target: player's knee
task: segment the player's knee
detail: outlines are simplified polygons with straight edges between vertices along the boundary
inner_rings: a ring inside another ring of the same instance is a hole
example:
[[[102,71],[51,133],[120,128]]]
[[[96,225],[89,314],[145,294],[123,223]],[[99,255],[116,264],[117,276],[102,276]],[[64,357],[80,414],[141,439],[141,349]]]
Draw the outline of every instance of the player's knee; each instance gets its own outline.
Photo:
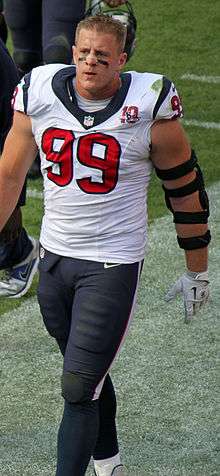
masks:
[[[33,68],[40,65],[41,63],[41,57],[39,53],[38,52],[34,52],[19,50],[15,50],[13,55],[15,63],[22,72],[26,73],[30,71]]]
[[[48,64],[57,63],[62,63],[69,64],[71,61],[71,49],[67,39],[65,35],[58,35],[60,36],[53,37],[50,41],[48,45],[44,48],[43,53],[43,59],[44,63]]]
[[[64,399],[70,403],[81,403],[91,401],[94,393],[91,388],[91,384],[87,382],[85,378],[83,378],[79,375],[71,372],[63,372],[61,383],[62,385],[62,395]]]

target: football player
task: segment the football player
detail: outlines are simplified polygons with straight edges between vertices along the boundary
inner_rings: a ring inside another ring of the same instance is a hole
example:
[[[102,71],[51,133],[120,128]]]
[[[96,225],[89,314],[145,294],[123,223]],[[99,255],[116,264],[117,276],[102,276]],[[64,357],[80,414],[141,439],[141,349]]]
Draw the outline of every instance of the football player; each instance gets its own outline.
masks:
[[[71,51],[72,41],[75,35],[75,30],[78,23],[85,15],[86,0],[61,0],[55,0],[51,1],[45,0],[4,0],[4,16],[12,36],[14,51],[13,55],[15,62],[19,68],[25,73],[29,72],[32,68],[44,63],[63,63],[70,64],[72,60],[72,53]],[[105,3],[111,7],[117,7],[126,3],[126,0],[104,0]],[[95,5],[97,1],[90,2]]]
[[[21,208],[25,203],[25,192],[26,184],[24,184],[20,197],[11,215],[0,234],[0,297],[20,297],[24,295],[30,287],[37,269],[38,263],[38,241],[33,238],[29,237],[25,229],[22,225],[22,219]],[[1,79],[0,98],[0,152],[2,151],[3,145],[7,134],[11,126],[12,122],[13,111],[11,107],[11,101],[14,89],[19,79],[18,71],[3,42],[0,39],[0,75]]]
[[[124,474],[118,446],[115,418],[116,404],[114,391],[109,372],[126,336],[133,314],[138,284],[148,239],[147,230],[147,190],[153,167],[163,183],[167,203],[174,216],[179,246],[185,250],[186,270],[168,294],[167,300],[182,291],[186,318],[190,319],[208,300],[209,293],[207,263],[207,249],[210,238],[208,227],[208,201],[200,169],[179,120],[182,114],[181,102],[174,84],[160,74],[131,72],[121,73],[126,61],[125,45],[126,29],[121,22],[106,15],[87,17],[78,24],[73,52],[75,66],[49,65],[36,68],[21,81],[14,97],[15,116],[13,126],[7,137],[0,166],[0,228],[4,225],[16,203],[27,171],[39,148],[41,159],[41,168],[44,180],[45,208],[41,231],[38,298],[42,315],[48,332],[56,339],[64,358],[62,381],[62,394],[64,398],[64,410],[58,436],[57,476],[84,476],[92,454],[96,476],[114,476]]]
[[[61,3],[62,11],[60,11],[60,3],[39,1],[5,0],[4,5],[5,9],[3,14],[3,2],[0,2],[0,36],[5,43],[7,36],[7,29],[5,18],[11,31],[14,48],[14,58],[20,74],[29,72],[34,67],[44,62],[49,63],[57,62],[70,63],[72,58],[71,51],[72,40],[78,21],[84,16],[85,0],[75,0]],[[20,298],[26,294],[31,285],[37,269],[37,257],[38,245],[37,241],[27,235],[26,231],[22,225],[22,217],[21,208],[25,203],[25,184],[22,193],[17,205],[0,236],[0,297]],[[12,119],[12,113],[10,102],[14,88],[18,81],[18,72],[3,44],[0,43],[0,59],[1,77],[5,77],[4,87],[1,91],[1,101],[0,105],[1,117],[1,151],[3,146],[4,139],[10,127]],[[34,177],[39,176],[39,160],[35,160],[29,172],[29,176]],[[125,0],[106,0],[106,4],[117,6],[124,4]]]

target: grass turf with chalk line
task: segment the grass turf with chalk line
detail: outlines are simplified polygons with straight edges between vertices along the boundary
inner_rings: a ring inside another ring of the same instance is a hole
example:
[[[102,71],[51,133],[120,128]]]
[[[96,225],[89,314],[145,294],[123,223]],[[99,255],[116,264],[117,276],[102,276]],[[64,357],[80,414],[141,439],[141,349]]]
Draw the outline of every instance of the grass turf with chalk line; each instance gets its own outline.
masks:
[[[118,395],[119,437],[121,441],[121,451],[131,476],[213,476],[218,474],[216,433],[217,429],[217,370],[216,365],[217,343],[217,323],[220,305],[220,273],[219,269],[220,255],[220,200],[218,183],[210,189],[212,241],[210,248],[210,276],[212,295],[211,301],[187,326],[184,322],[182,298],[169,304],[164,302],[164,294],[168,287],[182,272],[184,263],[182,251],[178,249],[170,216],[159,219],[150,227],[150,247],[142,276],[136,313],[130,333],[112,372]],[[0,444],[0,475],[5,476],[50,476],[55,471],[56,435],[62,409],[62,400],[60,396],[60,376],[63,364],[55,343],[48,336],[43,326],[35,298],[30,298],[16,311],[1,316],[0,359],[1,363],[0,418],[1,423]]]

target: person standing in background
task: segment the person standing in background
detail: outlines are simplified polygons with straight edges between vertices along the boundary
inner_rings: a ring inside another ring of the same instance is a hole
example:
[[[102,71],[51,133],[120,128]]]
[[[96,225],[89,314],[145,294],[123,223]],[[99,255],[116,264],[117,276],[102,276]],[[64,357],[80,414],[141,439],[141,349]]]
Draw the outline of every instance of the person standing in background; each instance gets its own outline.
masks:
[[[86,4],[86,0],[55,0],[51,1],[45,0],[6,0],[0,2],[0,35],[5,43],[7,38],[7,25],[12,35],[14,65],[2,42],[0,46],[0,63],[2,84],[0,109],[1,113],[1,149],[3,148],[4,140],[12,122],[12,111],[10,103],[14,89],[20,77],[34,68],[44,63],[62,63],[69,64],[72,60],[72,39],[75,35],[75,30],[79,21],[84,17]],[[20,198],[16,207],[0,235],[0,297],[19,298],[25,295],[31,286],[34,276],[37,271],[38,259],[38,241],[28,235],[22,223],[22,215],[21,206],[25,206],[26,196],[26,182]],[[41,177],[39,156],[37,156],[28,173],[30,178]],[[105,3],[111,7],[115,7],[125,4],[127,0],[106,0]]]

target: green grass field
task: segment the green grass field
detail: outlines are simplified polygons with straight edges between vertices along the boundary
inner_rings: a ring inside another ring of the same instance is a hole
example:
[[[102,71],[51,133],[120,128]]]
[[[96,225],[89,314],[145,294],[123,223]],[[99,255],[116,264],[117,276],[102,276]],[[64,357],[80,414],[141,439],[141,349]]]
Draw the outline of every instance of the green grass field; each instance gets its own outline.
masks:
[[[212,239],[210,250],[210,275],[212,298],[209,305],[187,326],[183,319],[183,305],[180,299],[171,304],[166,304],[163,297],[167,288],[182,272],[184,265],[182,252],[178,249],[171,216],[167,214],[159,181],[153,176],[149,198],[150,232],[150,248],[143,272],[135,317],[130,334],[112,372],[118,395],[118,422],[122,454],[130,476],[218,476],[220,472],[217,438],[219,424],[217,356],[219,333],[217,323],[220,312],[220,163],[219,159],[220,127],[218,106],[220,97],[219,89],[220,69],[218,51],[220,4],[216,0],[161,1],[131,0],[138,20],[137,45],[136,52],[127,66],[128,70],[149,71],[163,73],[174,81],[182,97],[185,113],[185,121],[197,120],[199,124],[195,126],[186,125],[186,131],[202,165],[210,194]],[[37,282],[37,277],[31,291],[21,300],[0,299],[1,330],[0,335],[0,476],[50,476],[54,475],[57,430],[62,410],[62,400],[60,396],[60,377],[62,362],[55,343],[47,335],[42,323],[35,295]],[[24,209],[24,222],[30,234],[38,236],[43,209],[41,198],[28,198],[27,205]],[[29,182],[29,190],[42,191],[41,180]],[[183,79],[186,74],[198,76],[197,80]],[[89,469],[88,476],[93,475]]]

